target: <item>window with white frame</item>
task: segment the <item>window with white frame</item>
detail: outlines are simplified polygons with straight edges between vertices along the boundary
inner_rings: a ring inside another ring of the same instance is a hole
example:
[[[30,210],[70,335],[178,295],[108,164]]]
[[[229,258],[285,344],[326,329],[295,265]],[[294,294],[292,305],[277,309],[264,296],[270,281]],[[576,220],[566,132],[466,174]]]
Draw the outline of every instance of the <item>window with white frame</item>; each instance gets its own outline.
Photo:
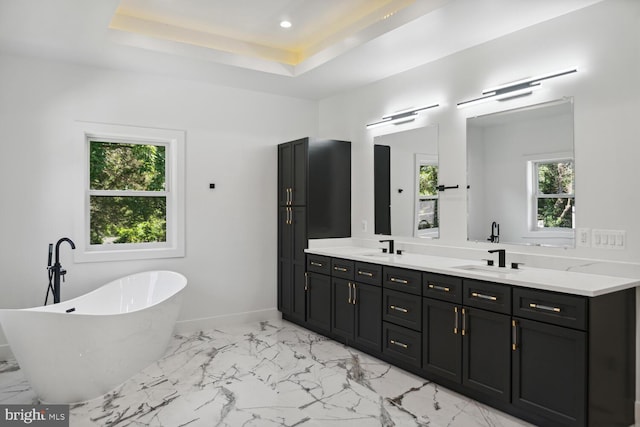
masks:
[[[532,223],[533,231],[550,230],[571,230],[575,228],[574,163],[572,159],[556,159],[552,160],[546,160],[532,161],[531,166],[533,187],[532,192],[532,208],[531,216],[535,219]]]
[[[84,169],[83,227],[80,231],[85,248],[79,255],[79,261],[95,261],[175,257],[184,256],[184,132],[171,130],[85,123],[83,132],[86,157]]]
[[[439,229],[438,202],[438,167],[437,160],[429,160],[427,156],[417,156],[416,164],[417,168],[417,183],[416,214],[415,237],[438,237]]]

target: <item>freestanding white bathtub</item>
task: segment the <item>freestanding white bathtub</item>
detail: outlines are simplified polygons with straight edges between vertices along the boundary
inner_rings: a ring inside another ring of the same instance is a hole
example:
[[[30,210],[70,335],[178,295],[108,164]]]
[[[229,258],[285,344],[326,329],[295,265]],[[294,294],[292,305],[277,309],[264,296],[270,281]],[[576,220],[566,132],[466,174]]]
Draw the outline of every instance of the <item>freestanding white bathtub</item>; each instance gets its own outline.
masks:
[[[85,295],[53,305],[24,309],[0,309],[0,322],[14,356],[39,399],[46,403],[73,403],[92,399],[108,392],[162,356],[171,337],[181,304],[182,294],[187,282],[183,275],[169,271],[150,271],[127,276],[111,282]]]

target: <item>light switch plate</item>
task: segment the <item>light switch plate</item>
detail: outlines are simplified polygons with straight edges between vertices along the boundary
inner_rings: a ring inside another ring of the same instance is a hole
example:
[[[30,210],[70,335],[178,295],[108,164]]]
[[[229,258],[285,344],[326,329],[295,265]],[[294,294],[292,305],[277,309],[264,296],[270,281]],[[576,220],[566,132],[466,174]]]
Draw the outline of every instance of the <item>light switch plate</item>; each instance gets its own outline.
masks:
[[[577,229],[576,238],[576,245],[580,247],[590,247],[591,245],[591,230],[588,228],[579,228]]]
[[[622,250],[626,249],[626,230],[621,230],[593,229],[591,239],[592,243],[592,247],[603,249]]]

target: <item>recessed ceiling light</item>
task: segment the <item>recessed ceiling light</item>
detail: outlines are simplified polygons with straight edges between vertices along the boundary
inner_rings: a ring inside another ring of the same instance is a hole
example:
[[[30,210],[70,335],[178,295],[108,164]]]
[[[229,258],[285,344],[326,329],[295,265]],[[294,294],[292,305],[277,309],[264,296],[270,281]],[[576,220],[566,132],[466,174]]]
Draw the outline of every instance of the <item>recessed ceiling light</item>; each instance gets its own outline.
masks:
[[[284,20],[280,22],[280,26],[283,28],[289,28],[293,25],[292,24],[290,21]]]

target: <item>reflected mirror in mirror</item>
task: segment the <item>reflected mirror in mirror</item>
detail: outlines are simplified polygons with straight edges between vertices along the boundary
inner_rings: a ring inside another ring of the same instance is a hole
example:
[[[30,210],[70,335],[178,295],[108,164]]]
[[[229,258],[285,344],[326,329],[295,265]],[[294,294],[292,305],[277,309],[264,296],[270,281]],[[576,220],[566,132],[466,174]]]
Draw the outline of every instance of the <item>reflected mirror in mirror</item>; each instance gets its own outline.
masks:
[[[548,246],[574,247],[575,212],[576,204],[574,193],[574,123],[572,98],[555,101],[467,119],[468,240],[473,241]]]
[[[375,233],[402,237],[439,238],[438,179],[438,127],[434,125],[375,137],[374,144],[375,229]]]

